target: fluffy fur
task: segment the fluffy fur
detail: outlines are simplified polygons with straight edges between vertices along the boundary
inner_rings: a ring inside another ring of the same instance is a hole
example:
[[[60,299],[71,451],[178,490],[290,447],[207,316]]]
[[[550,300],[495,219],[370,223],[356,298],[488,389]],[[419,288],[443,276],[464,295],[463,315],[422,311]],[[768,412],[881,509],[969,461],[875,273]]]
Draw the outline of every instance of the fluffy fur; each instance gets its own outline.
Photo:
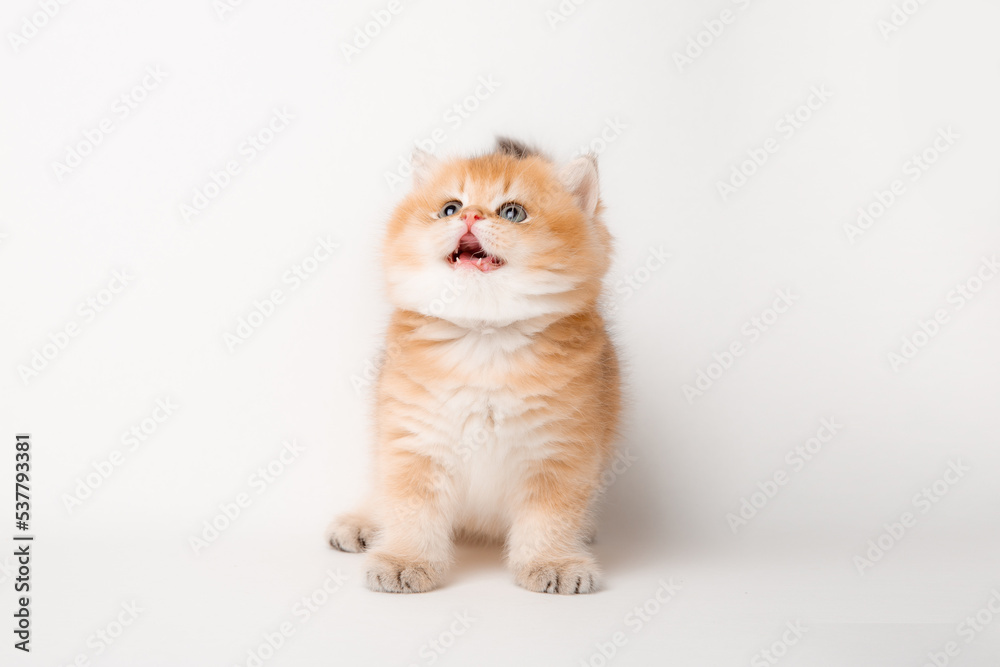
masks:
[[[584,156],[561,167],[519,142],[501,138],[494,153],[440,162],[426,155],[415,156],[415,187],[394,211],[385,234],[383,264],[388,296],[395,308],[387,334],[387,355],[376,387],[375,481],[372,495],[359,510],[335,519],[328,532],[330,545],[348,552],[368,551],[367,582],[374,591],[421,592],[438,586],[453,558],[453,540],[461,535],[501,541],[517,584],[534,591],[567,594],[592,592],[599,586],[599,568],[589,549],[601,475],[611,460],[620,409],[618,362],[597,305],[610,259],[611,238],[600,216],[596,162]],[[528,215],[522,223],[500,215],[505,204],[518,203]]]

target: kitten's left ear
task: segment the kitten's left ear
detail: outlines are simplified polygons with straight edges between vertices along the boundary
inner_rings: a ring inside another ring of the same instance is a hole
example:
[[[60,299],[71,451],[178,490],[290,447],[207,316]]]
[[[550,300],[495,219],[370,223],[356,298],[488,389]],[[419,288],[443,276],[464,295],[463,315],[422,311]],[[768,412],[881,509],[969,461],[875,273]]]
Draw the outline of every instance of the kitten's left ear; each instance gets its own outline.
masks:
[[[425,185],[429,180],[431,174],[436,166],[438,161],[436,157],[417,147],[413,152],[411,158],[411,163],[414,182],[418,185]]]
[[[574,159],[565,165],[559,172],[559,179],[563,184],[574,196],[578,205],[586,215],[591,216],[596,210],[599,194],[598,174],[596,158],[592,153]]]

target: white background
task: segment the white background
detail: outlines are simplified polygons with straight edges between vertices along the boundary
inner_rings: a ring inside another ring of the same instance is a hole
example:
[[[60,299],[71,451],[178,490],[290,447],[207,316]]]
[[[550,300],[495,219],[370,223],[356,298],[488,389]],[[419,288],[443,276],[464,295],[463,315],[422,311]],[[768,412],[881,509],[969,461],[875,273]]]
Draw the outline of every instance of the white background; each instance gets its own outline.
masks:
[[[998,278],[958,309],[953,292],[998,251],[999,7],[984,0],[929,1],[887,36],[892,1],[586,2],[557,22],[558,2],[411,1],[349,62],[342,49],[386,2],[247,1],[221,18],[210,0],[162,3],[72,2],[16,48],[10,41],[41,8],[37,1],[15,0],[2,9],[0,141],[0,416],[6,488],[12,486],[14,433],[33,436],[33,652],[22,655],[5,628],[2,664],[246,665],[267,634],[291,621],[295,631],[265,664],[603,665],[600,647],[620,631],[625,641],[606,664],[755,665],[794,621],[806,630],[779,665],[921,665],[952,640],[960,652],[948,664],[993,666],[1000,661],[1000,617],[969,638],[960,626],[999,591]],[[439,127],[443,153],[484,151],[498,132],[534,141],[563,160],[590,144],[599,154],[608,223],[617,240],[617,265],[608,281],[630,398],[623,445],[635,460],[613,483],[597,550],[607,572],[607,588],[594,596],[549,597],[520,590],[492,550],[467,550],[444,588],[418,597],[374,594],[363,588],[362,558],[328,550],[322,532],[333,515],[354,505],[367,482],[369,394],[354,385],[377,355],[387,315],[377,264],[382,223],[407,184],[391,189],[385,175]],[[253,502],[197,555],[189,540],[242,492]],[[224,337],[276,288],[285,300],[231,352]],[[735,534],[727,517],[780,470],[787,481]],[[232,159],[241,169],[203,211],[186,221],[181,210]],[[903,192],[853,244],[844,230],[897,179]],[[808,463],[795,470],[785,455],[814,436],[824,417],[844,426]],[[948,318],[908,362],[895,369],[889,358],[940,308]],[[855,561],[906,511],[916,520],[863,574]],[[341,244],[296,290],[282,277],[313,252],[320,236]],[[779,148],[725,199],[718,186],[771,137]],[[795,304],[754,341],[742,329],[770,306],[778,289],[792,292]],[[180,406],[132,452],[121,436],[151,416],[159,398]],[[277,107],[295,118],[249,162],[240,145],[267,125]],[[106,117],[114,129],[62,180],[56,167]],[[347,579],[305,623],[293,606],[339,570]],[[278,456],[286,439],[305,450],[263,489],[249,478]],[[958,138],[914,181],[907,164],[948,128]],[[117,450],[121,464],[72,510],[65,500]],[[96,637],[131,600],[144,610],[104,651]],[[124,119],[118,98],[141,85],[147,66],[167,74]],[[952,461],[969,470],[929,507],[913,499],[945,474]],[[102,294],[116,270],[133,277],[95,317],[79,305]],[[480,76],[498,83],[459,124],[449,110],[476,92]],[[12,557],[1,559],[4,629],[13,614]],[[745,350],[723,373],[708,368],[736,340]],[[710,369],[718,378],[690,401],[682,388]],[[705,47],[686,65],[675,60],[699,34]],[[666,605],[655,601],[661,580],[682,586]],[[815,86],[831,94],[816,110],[801,109]],[[73,322],[80,328],[63,348],[45,347]],[[796,111],[805,119],[790,137],[776,125]],[[456,612],[475,619],[459,636],[448,635]],[[36,375],[21,377],[37,352],[50,355]],[[670,260],[650,273],[645,262],[661,247]],[[451,645],[439,655],[427,646],[433,639]],[[640,626],[633,608],[652,610]],[[628,295],[625,275],[641,287]]]

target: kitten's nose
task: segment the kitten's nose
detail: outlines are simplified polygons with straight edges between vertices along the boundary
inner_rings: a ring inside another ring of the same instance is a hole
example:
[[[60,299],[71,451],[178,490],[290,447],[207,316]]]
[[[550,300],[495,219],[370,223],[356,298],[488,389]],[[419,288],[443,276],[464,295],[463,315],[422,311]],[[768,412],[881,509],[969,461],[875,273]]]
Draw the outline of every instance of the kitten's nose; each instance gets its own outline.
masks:
[[[472,225],[477,221],[484,219],[484,214],[479,208],[473,207],[468,207],[462,211],[461,219],[467,226],[471,230]]]

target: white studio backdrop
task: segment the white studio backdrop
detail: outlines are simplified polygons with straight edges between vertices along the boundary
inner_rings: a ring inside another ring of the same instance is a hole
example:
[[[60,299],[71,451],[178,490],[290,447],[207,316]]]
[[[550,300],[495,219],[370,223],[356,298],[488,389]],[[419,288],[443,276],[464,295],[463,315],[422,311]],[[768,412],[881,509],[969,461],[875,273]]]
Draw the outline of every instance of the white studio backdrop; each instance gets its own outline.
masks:
[[[716,665],[994,665],[1000,658],[1000,545],[999,276],[1000,90],[999,5],[984,0],[628,2],[591,0],[283,2],[212,0],[148,3],[15,0],[2,9],[0,133],[0,414],[5,504],[13,537],[14,435],[32,434],[32,653],[1,646],[4,665],[649,664]],[[384,220],[408,185],[405,163],[415,143],[446,155],[483,151],[498,133],[532,141],[562,160],[587,149],[598,153],[607,221],[616,239],[616,264],[607,282],[613,326],[627,369],[628,419],[596,551],[607,571],[607,588],[595,596],[556,599],[519,590],[493,551],[470,549],[444,589],[415,597],[378,595],[363,589],[363,559],[325,548],[323,527],[357,500],[367,484],[371,377],[387,315],[377,260]],[[12,545],[0,559],[4,617],[12,624],[17,573]]]

